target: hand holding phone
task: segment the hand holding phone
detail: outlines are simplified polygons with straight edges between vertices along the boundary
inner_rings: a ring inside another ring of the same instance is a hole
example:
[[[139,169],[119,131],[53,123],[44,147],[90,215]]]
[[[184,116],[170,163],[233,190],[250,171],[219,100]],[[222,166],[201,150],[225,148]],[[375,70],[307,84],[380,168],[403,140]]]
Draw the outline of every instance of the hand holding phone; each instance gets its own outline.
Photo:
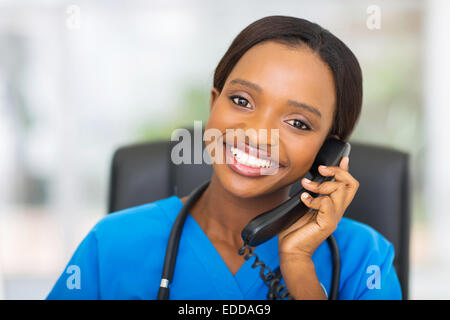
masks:
[[[249,222],[243,230],[241,234],[243,241],[250,246],[256,246],[270,239],[280,233],[282,230],[287,228],[309,211],[309,208],[301,201],[300,196],[306,190],[302,187],[301,190],[284,203],[270,210],[259,215]],[[324,143],[319,151],[313,164],[309,172],[312,177],[312,181],[319,183],[326,181],[333,181],[333,177],[322,176],[318,170],[318,165],[335,166],[339,165],[342,157],[349,156],[351,147],[349,143],[330,137]],[[313,198],[318,195],[312,193]]]

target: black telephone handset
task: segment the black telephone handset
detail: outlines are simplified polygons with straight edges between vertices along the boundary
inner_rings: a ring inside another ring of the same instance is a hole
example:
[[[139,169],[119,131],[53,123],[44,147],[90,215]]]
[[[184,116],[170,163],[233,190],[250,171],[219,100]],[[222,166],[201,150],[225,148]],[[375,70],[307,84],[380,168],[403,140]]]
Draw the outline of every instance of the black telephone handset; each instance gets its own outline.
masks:
[[[250,221],[242,231],[241,236],[244,242],[249,246],[257,246],[272,238],[290,226],[310,210],[300,199],[300,194],[305,191],[309,192],[313,197],[317,197],[318,195],[302,187],[301,190],[294,195],[288,200],[276,207],[259,215]],[[324,143],[319,151],[315,160],[309,172],[313,178],[309,179],[320,183],[327,181],[334,181],[334,177],[324,177],[318,171],[318,165],[334,166],[338,166],[343,156],[349,156],[351,146],[348,142],[344,142],[330,136]]]

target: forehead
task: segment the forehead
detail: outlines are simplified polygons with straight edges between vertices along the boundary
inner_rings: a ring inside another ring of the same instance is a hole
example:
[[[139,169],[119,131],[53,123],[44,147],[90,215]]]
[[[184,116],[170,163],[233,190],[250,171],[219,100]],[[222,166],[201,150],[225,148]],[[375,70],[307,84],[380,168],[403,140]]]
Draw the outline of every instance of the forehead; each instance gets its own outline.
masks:
[[[318,55],[305,45],[296,48],[292,48],[282,44],[271,41],[267,41],[259,44],[253,47],[246,52],[237,63],[228,77],[225,86],[232,80],[236,78],[240,78],[259,85],[263,90],[262,94],[264,97],[285,100],[289,99],[312,105],[319,109],[323,115],[332,115],[335,102],[335,92],[333,76],[328,66],[321,59]]]

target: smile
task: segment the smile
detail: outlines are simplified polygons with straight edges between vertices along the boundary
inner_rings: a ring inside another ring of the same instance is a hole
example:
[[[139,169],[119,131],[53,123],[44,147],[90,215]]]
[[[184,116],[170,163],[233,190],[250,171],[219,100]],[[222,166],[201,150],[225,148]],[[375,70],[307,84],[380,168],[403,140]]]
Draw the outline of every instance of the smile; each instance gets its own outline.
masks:
[[[230,147],[230,151],[234,156],[237,162],[244,165],[255,168],[268,168],[272,166],[273,162],[270,160],[263,159],[255,157],[247,153],[246,152],[234,147]]]
[[[224,143],[225,152],[228,166],[235,172],[241,175],[249,177],[254,177],[275,174],[280,169],[284,168],[284,166],[279,164],[278,162],[270,158],[268,154],[264,150],[253,148],[246,144],[239,147],[232,146]]]

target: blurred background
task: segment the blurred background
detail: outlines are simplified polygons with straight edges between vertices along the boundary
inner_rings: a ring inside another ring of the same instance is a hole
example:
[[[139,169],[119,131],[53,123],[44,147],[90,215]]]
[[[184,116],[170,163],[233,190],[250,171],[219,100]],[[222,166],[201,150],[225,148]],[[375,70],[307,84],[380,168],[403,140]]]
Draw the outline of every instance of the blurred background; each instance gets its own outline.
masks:
[[[193,125],[193,121],[208,119],[209,96],[215,67],[235,36],[250,23],[265,16],[278,14],[296,16],[318,23],[344,41],[357,56],[363,69],[364,99],[361,118],[351,140],[389,146],[411,154],[412,186],[412,210],[410,299],[450,299],[450,216],[450,126],[447,122],[450,117],[450,38],[448,34],[450,19],[450,0],[372,1],[359,0],[347,1],[252,0],[210,1],[206,0],[172,1],[110,1],[2,0],[0,4],[0,299],[44,299],[81,240],[106,211],[108,183],[111,158],[116,148],[125,144],[160,139],[169,139],[174,128]]]

